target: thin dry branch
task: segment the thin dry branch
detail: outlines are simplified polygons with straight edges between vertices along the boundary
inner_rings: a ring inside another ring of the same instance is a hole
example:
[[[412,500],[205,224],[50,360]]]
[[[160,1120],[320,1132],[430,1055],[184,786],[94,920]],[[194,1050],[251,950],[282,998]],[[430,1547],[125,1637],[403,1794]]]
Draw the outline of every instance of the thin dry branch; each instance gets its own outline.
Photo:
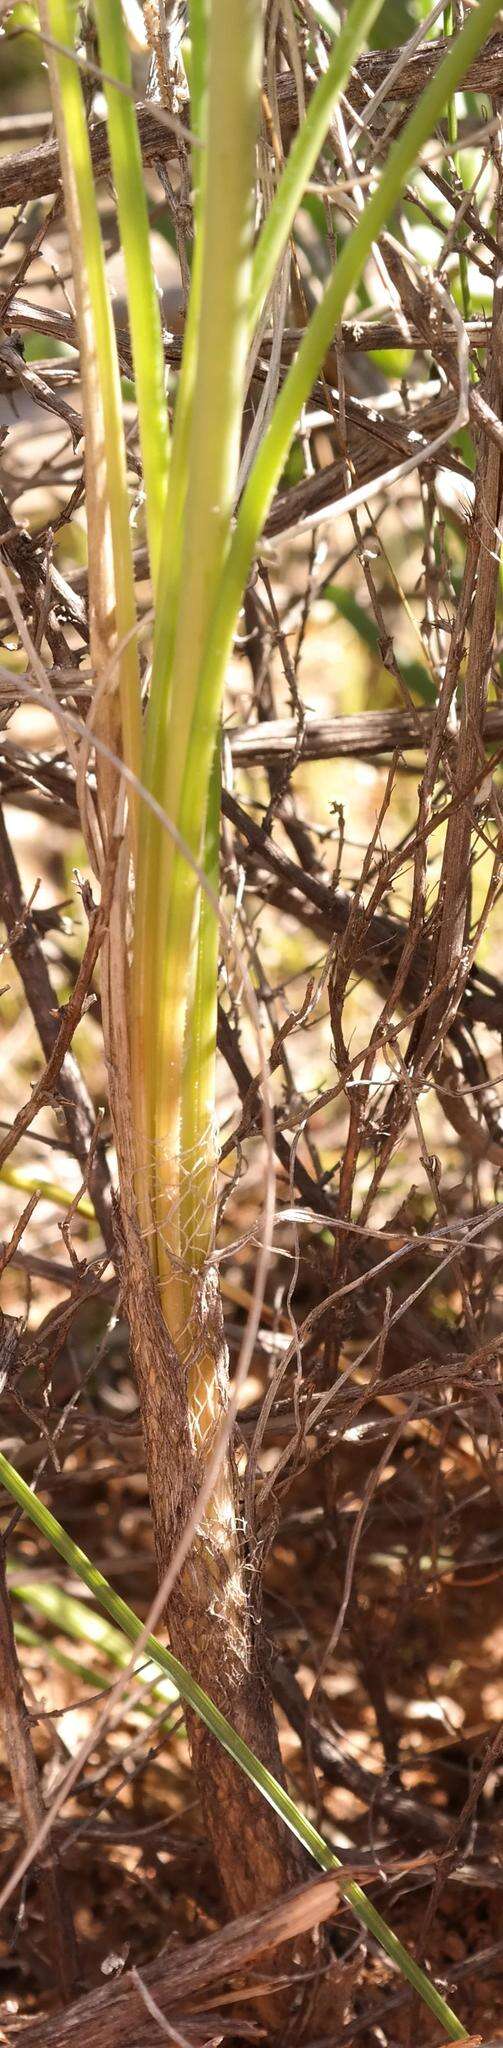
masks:
[[[52,988],[43,949],[31,908],[25,901],[18,870],[3,812],[0,806],[0,914],[9,937],[11,956],[18,970],[46,1061],[51,1062],[63,1023],[56,995]],[[106,1161],[100,1150],[93,1149],[96,1120],[88,1091],[71,1046],[71,1038],[62,1055],[57,1082],[57,1095],[64,1112],[70,1144],[89,1189],[105,1243],[111,1251],[114,1238],[110,1178]]]
[[[402,710],[369,711],[324,719],[311,712],[305,712],[300,739],[297,720],[285,718],[227,730],[226,737],[235,766],[267,765],[291,758],[295,749],[297,762],[348,757],[371,758],[389,753],[418,752],[421,747],[428,748],[436,715],[432,711],[415,708],[409,712]],[[484,710],[481,725],[481,735],[486,747],[501,747],[503,740],[503,707],[491,705]],[[455,745],[454,736],[448,731],[445,744],[452,751]]]
[[[60,1022],[56,1022],[56,1030],[43,1072],[33,1089],[29,1100],[17,1114],[11,1127],[0,1142],[0,1165],[8,1158],[21,1136],[31,1125],[40,1108],[52,1099],[55,1086],[60,1087],[63,1064],[67,1057],[75,1031],[84,1010],[97,960],[107,931],[119,845],[113,842],[109,851],[104,872],[101,899],[98,906],[93,901],[89,885],[85,885],[82,893],[89,924],[89,933],[74,988]],[[85,1161],[87,1169],[88,1149],[86,1145]]]
[[[353,909],[353,898],[340,889],[334,889],[319,875],[308,873],[286,855],[261,829],[228,792],[224,791],[222,801],[223,812],[236,827],[240,837],[239,855],[255,887],[255,868],[259,864],[257,882],[261,869],[278,878],[279,888],[272,884],[267,893],[270,901],[280,903],[282,909],[294,915],[324,939],[345,931]],[[359,931],[357,948],[352,959],[352,972],[365,974],[388,993],[391,978],[395,973],[410,929],[403,921],[380,912],[374,912],[363,935]],[[482,1021],[499,1033],[503,1028],[503,991],[498,979],[484,974],[480,979],[473,968],[470,983],[470,1020]],[[429,958],[423,938],[408,975],[403,995],[405,1001],[412,1004],[421,998],[428,972]]]
[[[190,2000],[207,1990],[210,1985],[238,1972],[240,1976],[257,1957],[279,1947],[318,1926],[338,1909],[343,1873],[337,1873],[295,1888],[270,1908],[240,1917],[214,1935],[187,1948],[172,1946],[142,1968],[142,1980],[162,2012],[172,2017],[185,2012]],[[150,2048],[159,2037],[158,2028],[147,2013],[132,1973],[126,1972],[119,1982],[92,1993],[63,2015],[57,2016],[25,2030],[26,2048],[70,2048],[77,2038],[87,2048],[125,2048],[134,2038],[135,2048]]]
[[[0,1546],[0,1724],[11,1777],[14,1796],[26,1843],[35,1841],[45,1814],[36,1759],[33,1748],[13,1628],[9,1595],[6,1581],[3,1542]],[[69,2000],[75,1992],[78,1981],[77,1959],[71,1913],[57,1850],[48,1845],[41,1864],[36,1867],[47,1945],[62,1999]]]
[[[422,46],[405,62],[399,49],[370,52],[361,58],[351,77],[349,92],[355,108],[364,108],[372,94],[378,91],[402,56],[399,74],[391,82],[390,99],[408,106],[417,98],[445,55],[447,43],[443,37]],[[1,201],[3,206],[25,204],[27,192],[32,199],[48,196],[59,190],[59,159],[57,145],[50,140],[2,160]],[[176,153],[175,125],[160,115],[159,109],[144,103],[138,113],[143,159],[146,164],[168,163]],[[488,42],[468,70],[464,83],[469,90],[497,95],[503,84],[503,35],[497,32]],[[295,80],[287,71],[278,77],[277,86],[283,139],[286,143],[297,125],[298,104]],[[106,128],[102,121],[91,128],[93,162],[97,178],[106,175],[110,167]]]

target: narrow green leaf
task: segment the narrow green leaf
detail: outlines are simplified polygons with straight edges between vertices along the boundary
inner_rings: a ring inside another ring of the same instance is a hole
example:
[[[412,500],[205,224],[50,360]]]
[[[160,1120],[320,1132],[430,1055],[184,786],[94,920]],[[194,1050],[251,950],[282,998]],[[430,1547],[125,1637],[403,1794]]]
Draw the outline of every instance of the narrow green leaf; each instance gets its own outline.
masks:
[[[190,1706],[322,1869],[341,1868],[341,1864],[317,1830],[290,1796],[254,1754],[203,1689],[180,1662],[154,1636],[148,1635],[145,1647],[149,1655],[173,1681],[179,1694]],[[134,1646],[141,1633],[141,1622],[133,1611],[73,1541],[51,1512],[36,1496],[6,1458],[0,1452],[0,1481],[44,1537],[78,1576]],[[466,2030],[415,1960],[411,1957],[357,1884],[349,1882],[342,1886],[343,1894],[361,1922],[443,2026],[445,2033],[450,2040],[467,2039]]]
[[[117,196],[118,216],[126,270],[128,302],[144,479],[147,527],[152,578],[156,586],[161,549],[161,539],[167,484],[169,435],[161,319],[150,250],[148,213],[136,112],[131,95],[132,82],[130,57],[121,0],[95,0],[100,59],[103,68],[112,167]],[[111,81],[116,79],[125,90],[117,90]]]
[[[49,49],[49,64],[62,166],[65,198],[81,317],[87,292],[92,315],[92,347],[97,358],[103,415],[107,488],[113,556],[117,639],[120,647],[119,678],[123,753],[128,766],[138,775],[140,764],[140,690],[136,622],[136,610],[120,380],[116,341],[107,282],[82,84],[74,54],[76,18],[75,0],[38,0],[42,32],[47,28],[56,46]],[[84,385],[89,374],[89,339],[82,316],[80,338]],[[102,477],[95,479],[95,506],[102,487]],[[91,616],[96,599],[91,575]]]
[[[115,1628],[91,1607],[55,1584],[35,1579],[26,1583],[14,1576],[12,1564],[8,1576],[9,1594],[51,1622],[59,1632],[70,1636],[80,1643],[87,1641],[95,1646],[107,1660],[117,1667],[124,1668],[130,1659],[123,1632]],[[171,1709],[178,1699],[178,1691],[168,1677],[159,1678],[157,1665],[151,1660],[142,1660],[135,1671],[135,1678],[147,1687]],[[75,1669],[76,1673],[90,1683],[100,1687],[105,1682],[92,1666],[84,1665],[78,1660],[65,1658],[66,1667]],[[57,1646],[51,1641],[49,1648],[56,1661],[60,1661]],[[27,1635],[40,1645],[41,1638],[29,1630]],[[146,1701],[145,1712],[154,1711]],[[24,1625],[16,1622],[15,1627],[18,1632]]]
[[[94,1206],[89,1196],[82,1194],[76,1201],[74,1195],[60,1183],[50,1180],[39,1180],[38,1177],[16,1167],[5,1161],[0,1170],[0,1181],[22,1193],[37,1193],[42,1201],[46,1201],[67,1209],[75,1204],[77,1212],[90,1221],[96,1221]]]
[[[290,234],[305,189],[325,141],[333,109],[348,80],[353,63],[359,55],[372,23],[381,10],[382,0],[354,0],[335,42],[326,71],[320,78],[307,107],[305,117],[295,137],[255,250],[250,310],[250,328],[252,332],[258,320]]]

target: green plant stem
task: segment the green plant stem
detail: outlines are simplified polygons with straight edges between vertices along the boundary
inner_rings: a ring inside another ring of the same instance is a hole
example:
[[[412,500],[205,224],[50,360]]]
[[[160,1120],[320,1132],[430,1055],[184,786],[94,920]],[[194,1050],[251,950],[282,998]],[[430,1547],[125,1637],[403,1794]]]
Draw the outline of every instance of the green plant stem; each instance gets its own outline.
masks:
[[[308,179],[323,146],[333,106],[348,77],[353,62],[383,0],[354,0],[328,65],[310,101],[306,117],[291,148],[281,179],[254,252],[249,310],[249,331],[254,331],[290,233]],[[197,982],[186,1051],[183,1096],[182,1156],[196,1163],[201,1133],[212,1128],[215,1098],[217,937],[207,900],[200,897]],[[192,1187],[182,1191],[181,1208],[184,1237],[191,1229],[189,1206],[193,1215],[191,1239],[194,1263],[199,1265],[209,1249],[203,1216],[210,1213],[215,1166],[212,1157],[191,1172]],[[218,876],[219,770],[215,745],[203,865],[206,873]]]
[[[261,10],[258,0],[223,0],[209,13],[207,141],[203,215],[201,291],[189,440],[183,531],[175,630],[169,621],[168,647],[156,633],[151,688],[157,744],[151,786],[170,817],[177,819],[188,741],[197,708],[201,660],[228,544],[238,465],[247,348],[253,224],[255,135],[258,115],[261,50]],[[149,867],[144,886],[150,909],[151,970],[142,1007],[156,1076],[155,1128],[151,1135],[155,1167],[155,1221],[163,1306],[173,1339],[184,1357],[192,1342],[188,1326],[192,1289],[179,1264],[192,1261],[190,1205],[191,1166],[201,1165],[213,1142],[209,1129],[198,1131],[194,1159],[182,1162],[185,1029],[187,1010],[196,1000],[198,919],[191,896],[187,918],[184,864],[175,866],[166,834],[157,827],[149,835]],[[206,1406],[205,1386],[208,1379],[208,1424],[213,1415],[210,1367],[198,1362],[201,1428]],[[190,843],[200,851],[208,791],[202,816],[192,820]],[[201,1237],[200,1188],[194,1185],[194,1226]],[[139,921],[139,945],[145,947],[145,934]],[[181,1191],[183,1181],[183,1236]]]
[[[177,817],[188,739],[197,712],[199,671],[228,541],[238,465],[248,333],[247,317],[251,271],[254,189],[254,155],[259,93],[261,48],[261,9],[254,0],[228,0],[210,11],[207,152],[200,318],[188,470],[184,539],[173,658],[174,683],[167,751],[164,745],[162,763],[163,800],[169,815]],[[191,926],[173,888],[165,905],[161,902],[161,955],[165,963],[161,1024],[163,1059],[157,1098],[157,1138],[160,1146],[180,1141],[173,1123],[179,1113],[173,1079],[178,1073],[181,1095],[187,983],[194,989],[195,947],[190,942]],[[191,843],[201,846],[196,820]],[[165,853],[171,853],[163,834]]]
[[[250,334],[261,310],[288,238],[306,183],[324,141],[333,106],[367,30],[378,11],[382,0],[355,0],[324,75],[315,91],[302,127],[292,147],[280,183],[254,253],[248,315]],[[199,316],[197,264],[203,236],[206,209],[199,203],[197,219],[196,262],[184,351],[182,378],[177,403],[172,466],[168,494],[166,549],[167,577],[162,595],[156,638],[160,670],[168,673],[173,657],[176,540],[180,532],[193,390],[196,373],[195,323],[190,327],[194,307]],[[143,897],[149,889],[153,865],[158,873],[159,849],[154,821],[146,816],[144,827],[145,863],[141,873],[138,901],[139,942],[136,969],[136,996],[139,1018],[158,1017],[161,996],[163,945],[145,947]],[[157,683],[155,656],[143,773],[149,787],[158,787],[157,765],[164,746],[167,717],[171,715],[172,701]],[[201,45],[204,38],[204,10],[201,0],[193,1],[191,24],[194,68],[197,85],[192,120],[202,138],[204,128],[201,109],[205,102]],[[206,1100],[208,1130],[212,1119],[214,1054],[208,1016],[204,1030],[206,1081],[195,1093]],[[189,1104],[183,1143],[189,1157],[189,1147],[197,1145],[192,1108],[194,1097],[194,1060],[183,1091]],[[151,1103],[146,1115],[147,1141],[152,1156],[160,1141]],[[172,855],[164,848],[164,883],[159,897],[167,896]],[[205,949],[213,951],[207,909],[201,914]],[[198,970],[199,995],[194,999],[201,1017],[201,988],[209,985],[209,972]],[[214,393],[204,398],[206,418],[208,404],[214,404]],[[148,1064],[151,1073],[158,1067],[152,1056]],[[193,933],[193,952],[198,952],[198,939]],[[162,799],[169,809],[168,792],[165,788]],[[203,362],[208,360],[208,345],[204,346]],[[197,845],[197,820],[193,843]]]
[[[337,265],[307,329],[279,395],[271,421],[254,463],[242,500],[209,631],[191,740],[187,752],[187,765],[177,823],[185,837],[190,827],[190,820],[204,812],[204,794],[208,788],[215,721],[219,713],[224,679],[240,606],[262,529],[299,419],[343,312],[348,296],[360,281],[371,247],[389,220],[429,134],[433,131],[447,103],[490,29],[498,8],[495,0],[482,0],[468,17],[463,29],[426,88],[393,147],[377,187],[340,252]]]
[[[322,1869],[341,1869],[341,1864],[317,1830],[270,1772],[260,1762],[210,1698],[180,1662],[154,1636],[148,1635],[145,1647],[148,1654],[173,1681],[179,1694],[201,1719],[238,1766],[257,1788]],[[73,1541],[51,1512],[36,1496],[6,1458],[0,1453],[0,1481],[44,1537],[77,1575],[134,1646],[142,1631],[139,1618]],[[467,2039],[466,2030],[416,1962],[408,1953],[357,1884],[349,1882],[341,1887],[344,1896],[361,1922],[442,2025],[447,2038],[454,2040]]]
[[[153,592],[155,598],[173,578],[176,520],[166,532],[167,495],[169,474],[169,429],[161,319],[150,249],[148,212],[136,113],[132,99],[109,83],[114,77],[131,92],[131,65],[121,0],[95,0],[100,53],[104,72],[110,146],[126,272],[128,302],[145,494],[146,519]],[[148,1150],[147,1124],[155,1081],[155,1067],[150,1057],[144,1005],[138,1004],[132,975],[130,995],[134,1023],[132,1029],[131,1090],[138,1159],[136,1186],[140,1225],[144,1232],[152,1230],[147,1173],[139,1168]],[[139,840],[136,879],[136,914],[138,929],[142,929],[150,958],[151,921],[145,886],[145,847],[152,829],[151,813],[141,806],[138,825]],[[148,760],[141,765],[149,787]]]
[[[195,194],[195,239],[182,359],[178,385],[161,546],[162,573],[159,579],[155,617],[153,674],[146,717],[141,776],[145,787],[154,792],[162,777],[161,765],[170,721],[173,679],[172,670],[177,600],[180,578],[192,413],[196,376],[201,297],[205,185],[206,181],[207,49],[206,0],[191,0],[191,127],[198,145],[193,156],[193,182]],[[158,946],[152,942],[152,902],[156,901],[160,851],[159,827],[147,805],[140,812],[138,869],[136,885],[135,930],[131,983],[132,1078],[136,1144],[136,1192],[141,1229],[149,1236],[154,1267],[158,1267],[154,1222],[156,1099],[163,962]]]
[[[140,694],[136,610],[119,368],[115,335],[107,285],[89,139],[81,80],[73,56],[52,48],[49,60],[65,186],[65,197],[72,239],[73,260],[85,278],[92,316],[94,349],[99,370],[115,589],[115,629],[120,651],[118,663],[122,746],[125,761],[135,775],[139,773],[141,749]],[[41,29],[46,25],[56,43],[73,52],[75,19],[71,0],[40,0]],[[136,799],[130,799],[133,839],[136,815]],[[81,333],[81,347],[83,358],[90,339]],[[101,479],[94,479],[95,493],[101,486]],[[112,676],[109,687],[112,693],[116,681]],[[88,433],[92,422],[86,420]],[[89,545],[94,539],[90,530]]]
[[[157,586],[168,471],[169,435],[161,320],[150,251],[149,226],[140,143],[134,102],[129,96],[132,88],[131,65],[121,0],[95,0],[100,58],[103,67],[111,161],[117,197],[118,216],[125,261],[129,315],[145,492],[146,518],[153,589]],[[128,90],[119,92],[113,85],[114,78]]]

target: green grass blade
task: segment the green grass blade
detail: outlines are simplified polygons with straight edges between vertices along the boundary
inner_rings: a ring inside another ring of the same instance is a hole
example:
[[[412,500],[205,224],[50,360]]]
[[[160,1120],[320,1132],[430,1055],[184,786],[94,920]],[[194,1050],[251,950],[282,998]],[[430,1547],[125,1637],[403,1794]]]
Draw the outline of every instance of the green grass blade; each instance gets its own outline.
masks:
[[[96,1691],[106,1691],[108,1682],[106,1678],[82,1660],[63,1650],[51,1640],[41,1637],[34,1628],[15,1618],[13,1624],[15,1640],[22,1646],[34,1648],[40,1652],[41,1648],[53,1663]],[[71,1702],[68,1709],[71,1711]]]
[[[95,0],[100,60],[103,67],[111,161],[117,197],[119,225],[125,261],[129,314],[144,482],[147,529],[153,586],[157,583],[167,483],[169,434],[161,319],[150,250],[149,225],[141,151],[135,108],[130,94],[132,88],[131,65],[121,0]],[[116,79],[125,90],[117,90],[111,81]]]
[[[173,1681],[179,1694],[194,1711],[322,1869],[341,1868],[340,1862],[323,1838],[286,1791],[253,1753],[190,1673],[154,1636],[148,1636],[145,1647],[149,1655]],[[133,1611],[73,1541],[51,1512],[36,1496],[6,1458],[0,1453],[0,1481],[43,1536],[77,1575],[133,1645],[141,1634],[141,1622]],[[448,2040],[467,2039],[466,2030],[415,1960],[411,1957],[357,1884],[349,1882],[341,1887],[344,1896],[361,1922],[441,2024]]]
[[[255,329],[284,250],[308,181],[324,143],[333,109],[348,80],[352,65],[361,52],[362,46],[376,17],[380,12],[384,0],[353,0],[330,57],[326,72],[319,79],[291,148],[268,214],[261,231],[254,255],[250,312],[250,330]]]
[[[58,47],[49,50],[49,64],[59,142],[76,285],[85,272],[93,325],[93,343],[98,364],[102,404],[108,496],[114,568],[117,637],[120,647],[119,678],[123,756],[136,775],[140,767],[140,689],[136,626],[136,610],[120,381],[116,342],[107,283],[81,77],[74,56],[76,10],[71,0],[38,0],[42,32],[47,28]],[[83,330],[80,338],[85,389],[87,340]],[[89,543],[93,541],[91,517]],[[91,609],[93,595],[91,575]]]
[[[11,1165],[9,1161],[5,1161],[0,1170],[0,1181],[18,1191],[29,1194],[36,1193],[42,1200],[66,1209],[75,1207],[76,1213],[93,1222],[97,1222],[94,1206],[89,1196],[85,1194],[76,1197],[60,1183],[50,1180],[40,1180],[30,1173]]]
[[[9,1594],[42,1615],[60,1631],[80,1642],[88,1640],[115,1666],[124,1667],[128,1661],[128,1653],[122,1632],[114,1627],[85,1603],[55,1584],[37,1579],[26,1582],[12,1576],[12,1566],[9,1575]],[[178,1700],[177,1690],[168,1678],[156,1679],[154,1688],[157,1695],[172,1705]],[[152,1668],[143,1662],[134,1675],[152,1686]]]
[[[127,1661],[127,1652],[121,1632],[84,1602],[54,1583],[36,1578],[24,1580],[22,1576],[22,1563],[11,1559],[8,1574],[9,1595],[37,1612],[60,1632],[81,1643],[86,1641],[117,1666],[123,1666]]]
[[[107,1660],[120,1669],[129,1663],[129,1654],[123,1633],[108,1622],[90,1606],[51,1582],[36,1580],[25,1582],[12,1576],[12,1564],[8,1574],[9,1597],[20,1600],[31,1610],[39,1613],[61,1633],[68,1635],[80,1643],[87,1641],[93,1644]],[[134,1672],[135,1679],[145,1686],[171,1710],[179,1698],[178,1691],[167,1676],[160,1678],[156,1662],[142,1660]],[[43,1642],[55,1661],[96,1687],[102,1687],[109,1682],[91,1666],[60,1651],[55,1643],[44,1638]],[[21,1640],[29,1641],[40,1647],[41,1637],[16,1620],[15,1631]],[[143,1710],[150,1718],[157,1712],[147,1701]]]

